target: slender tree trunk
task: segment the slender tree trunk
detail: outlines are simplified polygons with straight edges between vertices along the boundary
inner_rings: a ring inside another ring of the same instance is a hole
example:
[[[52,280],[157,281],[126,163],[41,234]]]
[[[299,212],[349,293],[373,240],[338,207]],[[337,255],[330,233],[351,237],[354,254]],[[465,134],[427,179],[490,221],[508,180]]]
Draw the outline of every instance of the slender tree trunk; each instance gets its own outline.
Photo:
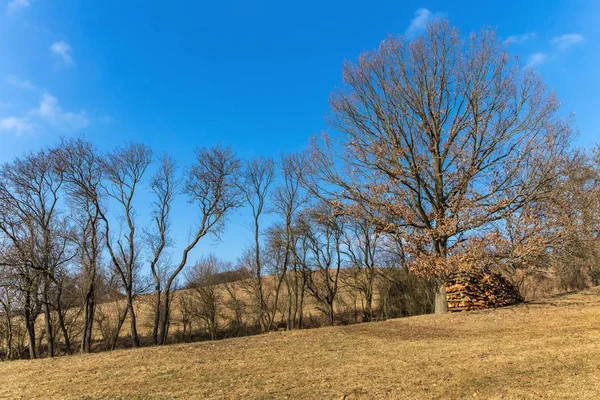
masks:
[[[125,311],[122,316],[121,315],[118,321],[118,324],[113,333],[112,341],[111,346],[111,350],[115,350],[118,340],[121,329],[130,310],[129,306],[127,307],[126,307]]]
[[[33,323],[29,320],[29,316],[24,317],[26,320],[29,352],[30,359],[36,359],[37,357],[37,349],[35,329],[34,323]]]
[[[95,308],[95,285],[93,281],[89,286],[85,296],[84,305],[84,320],[83,335],[81,345],[81,353],[89,353],[91,350],[92,337],[94,320]]]
[[[268,327],[268,331],[271,331],[272,328],[276,318],[276,313],[277,313],[279,297],[281,289],[282,284],[286,274],[286,270],[284,269],[281,276],[278,280],[278,281],[275,292],[273,308],[272,312],[270,313]]]
[[[293,328],[292,315],[292,300],[291,286],[289,280],[289,276],[288,274],[288,279],[286,279],[286,284],[288,303],[287,317],[286,330],[292,330]]]
[[[12,318],[12,314],[10,310],[10,298],[9,301],[7,308],[6,306],[5,314],[7,325],[7,354],[6,358],[9,360],[12,359],[12,352],[13,344],[12,346],[13,338],[13,331]]]
[[[137,326],[135,313],[134,309],[132,292],[131,287],[128,291],[127,298],[128,302],[128,306],[130,317],[132,347],[137,349],[140,345],[139,338],[137,331]]]
[[[303,329],[304,313],[303,308],[304,304],[306,287],[307,283],[305,275],[302,272],[301,277],[302,275],[301,286],[299,303],[299,307],[298,314],[299,314],[298,321],[298,329]]]
[[[168,332],[170,313],[170,288],[168,285],[164,292],[164,302],[163,313],[161,322],[160,337],[160,344],[163,345],[167,343]]]
[[[26,291],[25,298],[24,317],[26,326],[28,341],[29,351],[29,355],[30,359],[37,359],[37,353],[35,327],[35,318],[32,314],[32,307],[30,293]]]
[[[43,304],[44,316],[45,328],[47,337],[48,355],[50,357],[54,357],[55,353],[54,348],[54,336],[52,327],[50,306],[48,293],[49,287],[49,281],[47,277],[44,277],[43,288]]]
[[[71,345],[69,334],[65,324],[63,311],[59,308],[58,312],[59,326],[63,334],[63,336],[65,343],[65,350],[67,355],[71,355],[72,354],[72,350]]]
[[[255,246],[255,261],[256,267],[257,289],[257,299],[259,306],[259,318],[261,333],[265,333],[266,329],[264,317],[265,309],[264,295],[263,291],[262,280],[262,265],[260,255],[260,236],[259,223],[258,216],[255,216],[254,232]]]
[[[158,341],[159,337],[158,337],[161,315],[161,297],[162,293],[160,285],[156,285],[155,290],[155,307],[153,327],[152,338],[154,345],[158,345]]]
[[[365,294],[365,319],[368,323],[369,322],[373,321],[372,302],[373,295],[372,290],[367,289],[366,293]]]
[[[62,286],[58,284],[58,290],[56,298],[56,309],[58,320],[59,327],[63,335],[64,340],[65,344],[65,351],[67,355],[72,355],[72,351],[70,337],[65,322],[65,316],[67,311],[63,310],[62,305]]]

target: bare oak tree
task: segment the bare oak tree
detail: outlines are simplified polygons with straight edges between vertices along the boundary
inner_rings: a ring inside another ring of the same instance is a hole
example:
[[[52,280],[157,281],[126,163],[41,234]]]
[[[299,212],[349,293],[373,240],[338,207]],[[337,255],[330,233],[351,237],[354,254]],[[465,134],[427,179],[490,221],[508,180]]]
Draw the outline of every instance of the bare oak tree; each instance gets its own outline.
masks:
[[[424,275],[441,279],[456,266],[447,260],[456,246],[493,221],[501,220],[535,198],[554,177],[554,165],[568,146],[571,133],[570,124],[558,115],[559,104],[553,93],[549,93],[538,75],[529,68],[523,68],[508,53],[491,29],[463,37],[443,19],[429,25],[425,34],[414,41],[391,37],[381,43],[378,49],[362,54],[356,64],[346,63],[343,69],[344,88],[331,96],[332,124],[341,134],[343,151],[336,152],[332,140],[325,138],[323,146],[315,147],[315,163],[323,180],[321,189],[331,191],[331,185],[336,185],[338,198],[360,203],[378,216],[375,221],[382,230],[402,235],[414,261],[413,268]],[[444,284],[439,284],[437,308],[440,312],[445,310]],[[342,164],[345,171],[336,169]]]

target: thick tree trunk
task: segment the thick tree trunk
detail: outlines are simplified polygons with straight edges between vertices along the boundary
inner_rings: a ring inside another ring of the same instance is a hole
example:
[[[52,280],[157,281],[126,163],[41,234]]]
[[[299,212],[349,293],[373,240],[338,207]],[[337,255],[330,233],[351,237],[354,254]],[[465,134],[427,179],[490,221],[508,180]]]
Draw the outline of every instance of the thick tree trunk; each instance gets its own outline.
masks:
[[[435,296],[434,305],[436,314],[442,314],[447,312],[448,310],[447,302],[446,291],[444,283],[441,280],[437,282],[437,286]]]
[[[328,313],[328,322],[330,326],[333,326],[334,324],[334,302],[333,300],[329,300],[327,301]]]

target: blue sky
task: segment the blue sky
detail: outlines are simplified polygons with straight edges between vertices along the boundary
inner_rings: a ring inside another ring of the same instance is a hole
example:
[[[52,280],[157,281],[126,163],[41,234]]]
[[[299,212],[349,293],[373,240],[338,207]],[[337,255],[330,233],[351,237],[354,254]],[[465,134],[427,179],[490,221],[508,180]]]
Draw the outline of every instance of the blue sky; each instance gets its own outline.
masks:
[[[143,141],[158,153],[166,152],[176,157],[182,166],[192,161],[194,147],[228,143],[242,157],[278,154],[302,149],[310,136],[325,130],[329,93],[340,83],[342,61],[355,60],[362,51],[373,49],[388,34],[418,35],[428,20],[444,15],[465,34],[485,26],[495,27],[502,38],[511,42],[510,50],[540,71],[549,87],[556,90],[565,114],[574,113],[581,146],[600,142],[596,118],[600,104],[600,0],[474,1],[340,1],[266,2],[150,1],[0,0],[0,162],[6,162],[25,151],[56,143],[59,137],[84,135],[105,151],[125,141]],[[195,254],[210,251],[233,262],[249,239],[247,210],[241,210],[233,214],[220,244],[204,242]],[[180,248],[186,237],[190,211],[181,206],[176,211],[175,237]],[[146,223],[141,211],[140,224]]]

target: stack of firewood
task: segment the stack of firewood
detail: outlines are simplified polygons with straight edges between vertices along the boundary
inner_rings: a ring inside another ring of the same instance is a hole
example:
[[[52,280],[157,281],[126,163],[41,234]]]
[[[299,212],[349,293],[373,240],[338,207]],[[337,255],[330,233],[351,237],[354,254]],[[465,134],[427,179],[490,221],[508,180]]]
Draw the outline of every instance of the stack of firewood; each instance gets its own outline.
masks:
[[[492,272],[487,269],[476,270],[478,271],[464,272],[458,272],[450,276],[445,283],[449,311],[461,311],[492,308],[502,307],[522,302],[523,300],[516,286],[512,284],[500,274]]]

